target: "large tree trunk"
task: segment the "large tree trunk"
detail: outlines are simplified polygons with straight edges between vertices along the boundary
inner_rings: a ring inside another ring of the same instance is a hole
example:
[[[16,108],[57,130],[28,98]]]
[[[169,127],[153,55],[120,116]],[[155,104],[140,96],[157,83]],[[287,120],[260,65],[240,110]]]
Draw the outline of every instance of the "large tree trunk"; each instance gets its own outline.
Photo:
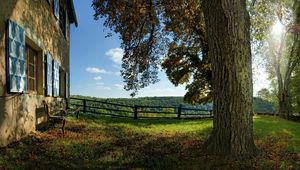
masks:
[[[213,125],[213,130],[211,135],[207,142],[208,148],[211,152],[218,154],[229,154],[233,156],[250,156],[256,153],[256,149],[253,138],[253,110],[252,106],[253,102],[253,92],[250,41],[250,19],[246,7],[246,0],[203,0],[203,6],[208,39],[209,54],[211,59],[212,67],[213,104],[213,112],[214,116]]]

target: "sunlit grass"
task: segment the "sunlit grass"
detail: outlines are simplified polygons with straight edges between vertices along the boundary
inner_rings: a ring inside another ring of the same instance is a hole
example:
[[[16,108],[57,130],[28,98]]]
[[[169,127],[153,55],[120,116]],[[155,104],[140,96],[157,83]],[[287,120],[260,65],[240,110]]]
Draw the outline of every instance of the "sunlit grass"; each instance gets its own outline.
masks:
[[[278,117],[262,116],[258,116],[254,117],[254,131],[257,136],[257,138],[263,138],[271,136],[275,136],[279,134],[284,134],[289,138],[289,143],[290,147],[294,149],[296,152],[300,153],[300,123],[289,121]]]

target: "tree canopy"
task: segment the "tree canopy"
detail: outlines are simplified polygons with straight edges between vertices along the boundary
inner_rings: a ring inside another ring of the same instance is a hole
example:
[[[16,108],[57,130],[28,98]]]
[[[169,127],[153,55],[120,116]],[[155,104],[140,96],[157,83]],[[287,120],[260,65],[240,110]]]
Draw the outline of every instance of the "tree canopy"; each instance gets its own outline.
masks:
[[[164,0],[158,1],[154,0],[148,1],[130,1],[122,0],[118,1],[100,0],[94,0],[93,5],[95,12],[95,20],[104,17],[105,21],[104,25],[119,34],[122,43],[121,45],[124,50],[122,69],[122,75],[124,79],[126,90],[131,90],[134,97],[138,90],[158,81],[157,76],[160,64],[165,71],[170,81],[176,86],[180,84],[186,85],[187,92],[185,96],[185,101],[192,103],[207,101],[211,98],[211,85],[210,81],[211,77],[211,69],[207,52],[207,42],[205,30],[204,18],[199,0]]]
[[[299,64],[300,60],[299,53],[299,19],[297,19],[299,5],[299,1],[285,0],[274,1],[272,0],[257,0],[255,5],[251,8],[252,22],[252,38],[255,49],[258,55],[264,58],[266,70],[269,74],[269,78],[272,82],[274,94],[278,101],[278,112],[283,116],[289,116],[290,100],[290,86],[294,84],[290,82],[295,80],[291,78],[292,74],[295,74],[295,69]]]

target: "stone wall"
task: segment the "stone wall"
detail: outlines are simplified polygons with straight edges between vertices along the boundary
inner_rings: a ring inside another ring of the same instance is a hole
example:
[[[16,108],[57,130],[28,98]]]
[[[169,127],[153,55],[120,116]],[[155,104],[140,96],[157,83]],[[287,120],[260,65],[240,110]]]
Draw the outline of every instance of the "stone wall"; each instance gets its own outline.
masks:
[[[63,107],[65,102],[63,98],[45,97],[44,92],[45,83],[44,68],[42,67],[38,69],[39,75],[44,78],[38,80],[39,88],[39,92],[30,92],[23,94],[7,94],[6,77],[6,34],[7,20],[9,19],[15,22],[24,28],[26,33],[26,42],[38,49],[40,60],[44,61],[44,55],[48,52],[52,53],[53,59],[60,61],[62,68],[69,73],[69,32],[68,35],[68,39],[65,38],[53,13],[52,5],[46,0],[1,0],[0,13],[0,135],[0,146],[5,146],[14,141],[18,140],[30,132],[35,130],[37,122],[37,111],[42,107],[42,101],[45,100],[50,104],[52,109],[56,109],[59,107]]]

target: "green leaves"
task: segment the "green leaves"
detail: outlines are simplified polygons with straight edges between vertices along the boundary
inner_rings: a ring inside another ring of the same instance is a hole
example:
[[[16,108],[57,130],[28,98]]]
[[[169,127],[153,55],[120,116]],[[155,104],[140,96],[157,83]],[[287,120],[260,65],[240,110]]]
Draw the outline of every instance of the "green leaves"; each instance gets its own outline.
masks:
[[[275,5],[269,0],[257,0],[255,4],[255,5],[252,6],[249,12],[250,12],[251,20],[251,29],[252,41],[263,41],[269,33],[270,27],[274,21],[276,17],[274,14]]]
[[[195,104],[209,101],[211,97],[211,89],[210,91],[211,85],[211,68],[208,59],[203,52],[199,57],[199,52],[201,48],[181,46],[177,46],[174,42],[169,47],[169,51],[162,65],[162,67],[166,72],[169,79],[174,85],[185,84],[188,91],[184,97],[184,101]]]
[[[163,59],[162,67],[165,71],[170,81],[176,86],[180,84],[186,84],[188,92],[184,100],[194,103],[202,101],[202,97],[207,98],[210,91],[210,78],[211,74],[209,60],[207,57],[207,47],[204,20],[200,2],[196,0],[164,0],[160,1],[154,0],[133,0],[123,1],[94,0],[92,5],[95,11],[94,19],[105,18],[104,25],[119,35],[122,41],[121,45],[124,50],[122,69],[122,75],[126,84],[125,89],[132,92],[132,96],[136,95],[138,90],[158,81],[157,75],[159,66]]]
[[[98,0],[93,0],[93,5],[95,12],[94,18],[97,19],[105,17],[106,19],[104,25],[116,33],[119,34],[122,41],[121,47],[123,48],[125,53],[123,57],[122,71],[122,75],[126,83],[125,90],[133,90],[132,97],[136,94],[139,89],[149,85],[158,81],[157,75],[158,71],[159,57],[161,53],[158,47],[162,46],[163,40],[159,37],[160,25],[158,9],[154,4],[154,1],[120,1]]]

